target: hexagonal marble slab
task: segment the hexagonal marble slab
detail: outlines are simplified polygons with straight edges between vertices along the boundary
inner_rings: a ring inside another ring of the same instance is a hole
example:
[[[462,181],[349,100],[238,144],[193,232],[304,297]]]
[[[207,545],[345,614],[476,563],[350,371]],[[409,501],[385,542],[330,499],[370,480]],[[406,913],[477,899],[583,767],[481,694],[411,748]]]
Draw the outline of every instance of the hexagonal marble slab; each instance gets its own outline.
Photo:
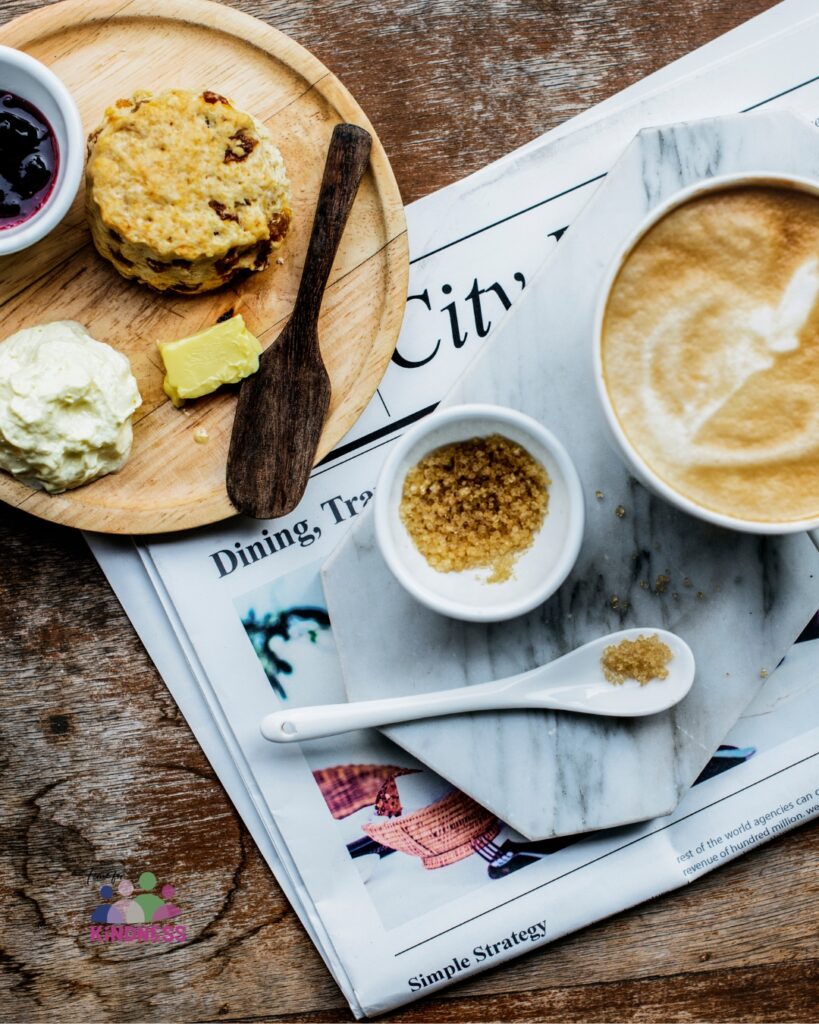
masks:
[[[688,640],[697,658],[697,679],[687,699],[671,711],[645,720],[604,719],[536,711],[472,714],[386,728],[385,734],[532,840],[637,821],[670,812],[819,604],[819,556],[806,536],[768,539],[721,530],[692,519],[652,496],[630,476],[603,438],[588,361],[595,301],[605,270],[623,242],[650,209],[684,186],[720,174],[746,171],[791,172],[819,179],[819,134],[792,115],[780,112],[726,117],[643,131],[633,141],[565,235],[557,249],[444,403],[489,402],[515,407],[539,419],[562,439],[576,462],[586,493],[587,529],[576,568],[556,595],[528,616],[490,626],[459,623],[430,612],[410,598],[390,574],[376,546],[371,513],[350,532],[325,567],[324,584],[350,700],[423,692],[480,682],[531,669],[605,632],[636,625],[672,629]]]

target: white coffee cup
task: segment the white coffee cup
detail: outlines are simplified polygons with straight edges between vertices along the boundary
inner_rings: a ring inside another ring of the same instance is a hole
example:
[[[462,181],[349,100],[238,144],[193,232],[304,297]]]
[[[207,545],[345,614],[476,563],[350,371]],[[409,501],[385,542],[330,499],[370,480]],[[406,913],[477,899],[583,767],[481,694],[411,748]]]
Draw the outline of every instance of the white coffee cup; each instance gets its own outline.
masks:
[[[688,514],[717,525],[739,531],[757,534],[780,535],[807,531],[819,550],[819,516],[810,519],[777,523],[741,519],[711,510],[697,503],[670,486],[655,473],[630,442],[618,420],[604,379],[602,353],[602,329],[611,291],[621,268],[632,251],[652,227],[671,211],[693,199],[729,188],[754,185],[794,188],[819,197],[819,181],[794,175],[759,172],[714,177],[697,183],[679,191],[653,209],[626,241],[614,259],[604,279],[595,314],[593,333],[593,370],[597,392],[612,445],[638,480],[654,493]]]

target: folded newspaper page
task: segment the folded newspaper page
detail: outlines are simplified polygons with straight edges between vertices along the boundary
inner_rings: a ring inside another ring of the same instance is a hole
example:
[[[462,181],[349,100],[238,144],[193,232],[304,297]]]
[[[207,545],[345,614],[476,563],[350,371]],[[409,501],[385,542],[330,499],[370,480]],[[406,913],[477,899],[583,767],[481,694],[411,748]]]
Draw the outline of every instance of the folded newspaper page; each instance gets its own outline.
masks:
[[[819,17],[808,4],[793,0],[579,119],[573,131],[559,130],[408,209],[412,259],[408,311],[393,361],[375,397],[350,435],[314,471],[304,499],[293,515],[269,523],[236,518],[200,531],[135,543],[89,536],[89,542],[201,743],[357,1016],[383,1012],[688,881],[819,813],[819,635],[814,625],[773,675],[674,814],[642,825],[533,844],[373,730],[286,747],[268,744],[258,731],[261,718],[275,709],[344,700],[343,683],[318,571],[341,536],[369,504],[382,460],[404,428],[430,412],[522,293],[633,134],[643,126],[768,106],[788,107],[812,123],[819,120]]]

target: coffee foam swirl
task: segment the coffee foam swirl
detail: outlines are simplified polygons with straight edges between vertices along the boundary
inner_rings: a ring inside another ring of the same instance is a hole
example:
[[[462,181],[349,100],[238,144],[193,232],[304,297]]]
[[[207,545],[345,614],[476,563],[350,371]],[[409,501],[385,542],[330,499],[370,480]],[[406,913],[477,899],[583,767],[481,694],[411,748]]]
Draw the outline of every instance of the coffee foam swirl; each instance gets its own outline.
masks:
[[[649,231],[628,256],[611,291],[603,331],[604,376],[614,409],[629,440],[652,469],[673,488],[703,506],[738,518],[778,522],[819,516],[819,199],[788,189],[753,187],[723,191],[688,203],[669,214]]]
[[[701,438],[709,423],[744,386],[753,375],[769,370],[776,364],[776,354],[796,350],[800,346],[799,334],[816,302],[819,291],[819,259],[812,259],[797,269],[778,306],[760,305],[746,311],[724,310],[716,343],[708,347],[708,360],[699,372],[681,409],[670,408],[664,393],[654,385],[653,367],[667,354],[669,337],[687,328],[677,312],[661,320],[645,341],[638,384],[641,399],[663,442],[675,452],[678,462],[689,465],[752,465],[773,460],[798,457],[819,443],[819,430],[813,437],[808,429],[791,438],[764,437],[747,448],[730,450]],[[703,295],[696,298],[687,312],[693,321],[701,318],[710,297]],[[805,427],[819,427],[819,408]],[[680,380],[685,371],[680,367]]]

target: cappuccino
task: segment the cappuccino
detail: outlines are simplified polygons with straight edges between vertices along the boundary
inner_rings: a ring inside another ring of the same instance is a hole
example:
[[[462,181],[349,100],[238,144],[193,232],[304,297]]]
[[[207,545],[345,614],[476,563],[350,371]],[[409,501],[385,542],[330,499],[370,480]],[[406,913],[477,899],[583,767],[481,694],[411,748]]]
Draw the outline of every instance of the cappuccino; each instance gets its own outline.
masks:
[[[677,493],[708,510],[738,519],[764,523],[792,523],[819,517],[819,197],[785,186],[752,185],[730,188],[695,198],[670,211],[639,240],[625,259],[609,293],[601,335],[603,377],[612,408],[630,444],[653,473]]]

